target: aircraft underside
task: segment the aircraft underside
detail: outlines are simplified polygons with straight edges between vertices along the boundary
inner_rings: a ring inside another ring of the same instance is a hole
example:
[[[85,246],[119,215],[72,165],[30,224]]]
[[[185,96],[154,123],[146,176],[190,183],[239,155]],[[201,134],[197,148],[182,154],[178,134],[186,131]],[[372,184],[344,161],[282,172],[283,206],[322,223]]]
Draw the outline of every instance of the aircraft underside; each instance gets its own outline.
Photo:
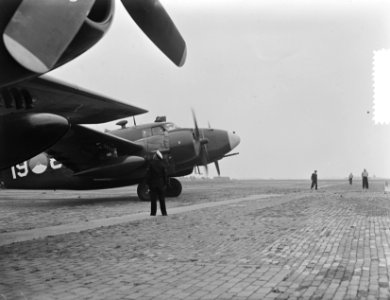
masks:
[[[43,160],[44,156],[40,156],[41,162],[30,160],[14,166],[8,169],[1,171],[0,176],[1,187],[9,189],[49,189],[84,190],[101,189],[121,187],[125,186],[138,185],[137,191],[138,195],[141,200],[149,200],[149,187],[143,183],[143,172],[139,172],[138,177],[136,171],[132,176],[109,178],[91,178],[79,176],[75,176],[73,172],[63,166],[53,159]],[[181,194],[182,186],[178,179],[170,177],[166,193],[167,197],[177,197]],[[189,171],[182,173],[188,175]]]

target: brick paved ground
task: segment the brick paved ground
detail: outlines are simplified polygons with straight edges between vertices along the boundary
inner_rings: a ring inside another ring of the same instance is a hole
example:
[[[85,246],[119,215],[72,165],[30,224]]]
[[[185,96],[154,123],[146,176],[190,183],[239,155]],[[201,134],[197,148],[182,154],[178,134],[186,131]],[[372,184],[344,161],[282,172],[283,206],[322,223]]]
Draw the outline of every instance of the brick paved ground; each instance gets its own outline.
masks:
[[[307,191],[305,182],[295,190],[290,182],[281,183],[284,187],[264,188],[265,182],[258,182],[259,189],[243,184],[248,193],[259,194],[259,191],[283,193],[281,197],[240,201],[218,206],[198,209],[164,217],[150,218],[117,225],[7,245],[0,247],[0,299],[360,299],[390,299],[389,279],[390,273],[390,196],[383,193],[383,183],[379,182],[371,188],[370,192],[362,192],[356,185],[352,188],[342,183],[330,185],[315,192]],[[52,208],[55,214],[66,213],[72,216],[71,210],[61,205]],[[209,189],[196,187],[198,199],[209,197]],[[13,211],[6,202],[0,203],[0,212]],[[229,193],[234,196],[241,183],[237,182]],[[228,199],[229,190],[225,185],[222,200]],[[196,200],[181,199],[189,205],[195,204]],[[218,200],[217,196],[204,202]],[[133,204],[138,207],[145,204]],[[32,204],[31,211],[36,212]]]
[[[149,210],[149,205],[138,200],[135,187],[123,187],[125,188],[89,191],[62,191],[0,190],[0,233],[71,223],[84,222],[102,218],[122,216],[131,213],[145,212]],[[283,193],[294,193],[306,188],[309,183],[301,181],[280,185],[280,182],[254,181],[237,181],[217,182],[213,181],[183,182],[183,195],[177,199],[173,198],[169,199],[169,206],[181,206],[243,197],[254,194]]]

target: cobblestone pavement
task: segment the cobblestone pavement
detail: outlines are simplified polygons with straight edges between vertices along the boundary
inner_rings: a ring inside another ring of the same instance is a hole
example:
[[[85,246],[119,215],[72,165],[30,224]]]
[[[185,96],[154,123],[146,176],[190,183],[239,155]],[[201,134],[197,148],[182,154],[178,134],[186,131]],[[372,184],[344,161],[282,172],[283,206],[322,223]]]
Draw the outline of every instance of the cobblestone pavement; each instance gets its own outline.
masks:
[[[123,187],[125,188],[89,191],[64,191],[4,190],[0,190],[0,233],[80,222],[87,222],[93,220],[149,211],[149,204],[138,200],[135,187]],[[239,198],[255,194],[284,193],[291,193],[298,192],[311,183],[301,181],[280,185],[279,181],[271,182],[249,181],[235,181],[217,182],[213,181],[183,182],[183,195],[177,199],[173,198],[168,200],[168,206],[173,207],[223,200]]]
[[[390,195],[383,194],[383,182],[373,182],[369,192],[362,192],[358,186],[351,187],[341,182],[320,186],[320,191],[307,191],[307,183],[278,182],[276,187],[272,182],[235,183],[211,197],[210,192],[213,188],[195,186],[194,191],[182,196],[182,202],[190,206],[196,204],[260,194],[283,194],[277,197],[257,197],[237,202],[233,201],[211,207],[202,206],[165,217],[153,217],[115,225],[6,245],[0,247],[0,299],[390,299],[389,279],[390,273]],[[117,207],[111,210],[104,208],[111,205],[100,199],[97,205],[86,205],[93,211],[105,210],[108,215],[116,215],[119,207],[146,206],[142,210],[148,210],[147,203],[116,203]],[[57,224],[52,221],[38,221],[42,218],[40,212],[47,213],[45,205],[39,202],[30,204],[30,209],[37,214],[35,218],[41,227]],[[63,201],[51,207],[54,215],[64,213],[74,220],[71,209]],[[17,217],[17,207],[24,212],[22,205],[11,206],[5,199],[0,205],[0,212],[9,212]],[[35,226],[33,218],[20,228],[9,219],[13,231]],[[174,202],[168,202],[168,210],[174,206]]]

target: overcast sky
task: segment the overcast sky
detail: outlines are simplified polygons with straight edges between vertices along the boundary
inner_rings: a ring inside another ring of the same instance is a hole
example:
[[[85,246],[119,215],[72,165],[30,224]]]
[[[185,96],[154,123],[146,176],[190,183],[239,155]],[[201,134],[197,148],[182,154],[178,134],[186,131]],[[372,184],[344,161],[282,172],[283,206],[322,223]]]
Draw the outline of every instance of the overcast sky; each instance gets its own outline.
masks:
[[[373,122],[373,52],[390,46],[389,1],[370,1],[334,1],[234,0],[226,1],[161,0],[185,39],[188,52],[186,64],[178,69],[141,32],[118,1],[114,22],[106,36],[93,48],[69,64],[53,72],[53,76],[114,98],[149,110],[148,114],[136,118],[138,123],[153,121],[156,115],[166,115],[168,119],[183,127],[192,126],[191,107],[196,110],[199,125],[206,127],[209,121],[212,127],[238,132],[242,142],[237,149],[241,155],[225,159],[220,164],[222,175],[238,178],[309,178],[314,169],[318,170],[319,178],[344,178],[352,171],[358,177],[365,167],[371,175],[390,177],[390,125],[378,125]],[[115,125],[104,125],[111,129]]]

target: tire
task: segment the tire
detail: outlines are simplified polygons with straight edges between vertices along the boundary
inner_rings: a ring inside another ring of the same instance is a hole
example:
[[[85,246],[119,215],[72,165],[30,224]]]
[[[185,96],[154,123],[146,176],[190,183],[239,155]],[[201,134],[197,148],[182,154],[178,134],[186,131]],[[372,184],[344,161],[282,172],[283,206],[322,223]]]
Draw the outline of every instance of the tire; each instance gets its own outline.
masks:
[[[169,182],[167,187],[166,194],[167,197],[177,197],[181,194],[182,190],[182,186],[180,182],[180,181],[175,178],[169,178]]]
[[[149,188],[147,184],[141,183],[139,185],[138,183],[137,192],[138,196],[141,201],[150,201],[150,199]]]

